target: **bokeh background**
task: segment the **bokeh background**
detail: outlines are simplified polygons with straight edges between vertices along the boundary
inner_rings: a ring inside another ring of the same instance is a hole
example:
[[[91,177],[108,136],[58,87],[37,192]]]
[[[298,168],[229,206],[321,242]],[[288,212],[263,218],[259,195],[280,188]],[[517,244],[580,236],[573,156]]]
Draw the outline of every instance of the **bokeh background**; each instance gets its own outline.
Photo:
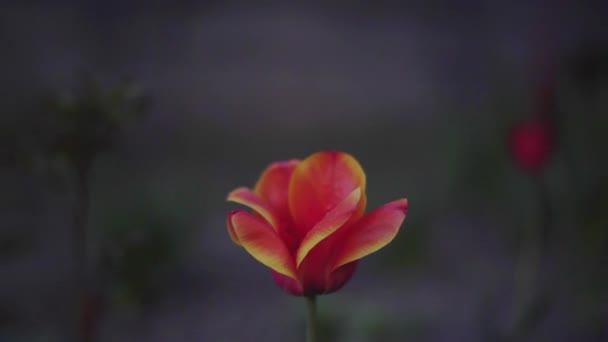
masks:
[[[387,248],[363,260],[354,278],[340,292],[319,299],[324,341],[608,341],[608,126],[608,4],[603,1],[409,1],[312,1],[305,3],[269,2],[255,6],[248,1],[126,1],[26,0],[0,3],[0,165],[0,341],[303,341],[305,301],[279,291],[267,270],[230,241],[225,226],[225,216],[234,206],[225,202],[226,193],[239,186],[252,186],[263,168],[272,161],[303,157],[322,149],[344,150],[356,156],[367,172],[369,208],[406,195],[410,201],[410,213],[398,237]],[[536,170],[521,167],[513,157],[510,133],[519,122],[540,118],[554,139],[546,142],[548,159]]]

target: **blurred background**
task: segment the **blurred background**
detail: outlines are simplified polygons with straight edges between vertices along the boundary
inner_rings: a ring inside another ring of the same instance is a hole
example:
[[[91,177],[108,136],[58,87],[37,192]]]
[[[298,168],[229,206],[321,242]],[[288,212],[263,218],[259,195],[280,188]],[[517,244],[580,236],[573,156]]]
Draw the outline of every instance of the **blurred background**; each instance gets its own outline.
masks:
[[[253,186],[262,169],[272,161],[303,157],[322,149],[344,150],[356,156],[367,173],[369,209],[406,195],[411,209],[399,235],[388,247],[362,261],[353,279],[340,292],[319,298],[323,341],[608,341],[608,109],[608,4],[603,1],[409,1],[311,1],[297,6],[275,1],[256,6],[244,1],[126,1],[27,0],[0,4],[0,221],[0,341],[303,341],[304,301],[278,290],[267,269],[230,241],[225,226],[226,213],[235,206],[225,202],[226,193],[239,186]]]

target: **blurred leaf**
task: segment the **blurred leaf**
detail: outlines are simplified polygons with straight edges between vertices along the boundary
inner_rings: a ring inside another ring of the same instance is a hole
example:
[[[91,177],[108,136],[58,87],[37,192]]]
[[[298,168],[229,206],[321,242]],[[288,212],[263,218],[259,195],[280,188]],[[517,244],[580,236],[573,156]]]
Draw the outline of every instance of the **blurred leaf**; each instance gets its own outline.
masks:
[[[608,208],[608,186],[604,184],[597,188],[596,188],[587,201],[587,205],[584,208],[584,220],[583,231],[585,240],[585,244],[584,248],[586,252],[590,252],[594,254],[605,253],[608,247],[608,213],[605,208]]]
[[[168,280],[167,273],[176,267],[179,261],[179,247],[181,240],[179,224],[168,215],[152,207],[144,207],[127,212],[118,213],[111,217],[104,225],[105,229],[102,233],[102,266],[106,273],[110,275],[116,289],[119,289],[118,295],[123,302],[130,302],[135,305],[152,304],[162,296]]]
[[[0,259],[11,258],[15,258],[20,256],[32,250],[34,246],[34,242],[31,236],[21,233],[13,233],[13,234],[2,236],[0,236]]]
[[[342,320],[337,316],[327,312],[319,311],[318,314],[318,336],[320,336],[322,341],[333,341],[337,340],[340,335],[341,328],[343,324]]]
[[[494,292],[490,292],[483,295],[479,312],[480,312],[479,318],[481,331],[480,332],[480,337],[481,341],[494,342],[498,342],[506,340],[501,328],[497,313],[499,312],[500,304],[498,296]]]
[[[421,317],[409,317],[404,319],[396,320],[385,319],[387,317],[377,317],[367,322],[367,335],[369,341],[408,341],[412,340],[417,341],[423,341],[428,339],[432,330],[432,328],[426,320]]]
[[[41,135],[50,136],[48,149],[51,154],[62,154],[66,156],[68,161],[79,167],[89,164],[99,153],[112,148],[126,125],[135,119],[143,115],[147,101],[141,89],[131,83],[122,82],[107,88],[103,87],[100,81],[85,73],[77,88],[69,92],[58,94],[47,101],[47,115],[41,118],[46,125],[41,126]]]
[[[526,340],[540,325],[544,320],[550,311],[552,303],[548,294],[543,294],[534,298],[531,303],[528,304],[515,324],[513,331],[510,335],[508,340],[517,341]]]
[[[579,48],[576,54],[572,57],[568,66],[573,83],[586,95],[591,96],[595,96],[602,83],[608,82],[608,48],[599,44],[585,44]]]
[[[411,222],[409,217],[404,224],[403,231],[389,246],[382,251],[379,256],[384,262],[386,266],[403,271],[404,267],[411,270],[417,266],[422,266],[429,250],[428,246],[431,232],[427,223],[423,222],[419,219],[412,218]]]

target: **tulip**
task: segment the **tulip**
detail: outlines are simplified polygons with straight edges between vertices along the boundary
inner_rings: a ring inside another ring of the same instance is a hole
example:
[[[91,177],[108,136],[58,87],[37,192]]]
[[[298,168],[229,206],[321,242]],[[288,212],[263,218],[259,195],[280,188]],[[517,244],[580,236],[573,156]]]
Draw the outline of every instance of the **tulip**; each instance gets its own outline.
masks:
[[[549,121],[546,119],[537,118],[522,122],[514,126],[509,134],[508,141],[510,152],[515,163],[524,170],[532,174],[535,174],[544,168],[551,158],[554,148],[554,139],[552,127]]]
[[[384,247],[394,239],[407,214],[408,200],[404,198],[388,203],[364,215],[366,204],[366,177],[358,161],[346,152],[323,151],[314,154],[301,161],[297,160],[281,161],[270,164],[262,173],[253,189],[239,188],[229,193],[227,200],[249,207],[253,211],[233,210],[227,217],[228,232],[234,243],[241,246],[259,262],[271,269],[274,281],[283,290],[293,295],[313,298],[317,295],[330,293],[339,290],[350,280],[360,259]]]

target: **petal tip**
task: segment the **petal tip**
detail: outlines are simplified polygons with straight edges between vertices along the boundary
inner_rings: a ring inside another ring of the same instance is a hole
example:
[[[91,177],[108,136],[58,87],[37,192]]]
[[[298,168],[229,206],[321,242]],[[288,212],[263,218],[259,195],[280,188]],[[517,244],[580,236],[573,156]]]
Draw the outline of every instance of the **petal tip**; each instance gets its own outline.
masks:
[[[351,234],[346,239],[339,252],[333,267],[335,269],[345,264],[359,259],[377,251],[391,242],[396,236],[407,215],[409,204],[408,199],[402,198],[388,203],[376,209],[364,217],[355,227]]]
[[[297,274],[293,258],[284,243],[279,236],[267,222],[244,210],[235,210],[228,215],[228,227],[231,238],[236,239],[241,246],[255,259],[275,271],[297,280]]]
[[[246,187],[241,187],[236,189],[229,193],[227,197],[227,201],[232,202],[246,206],[250,208],[255,212],[262,216],[266,221],[270,223],[275,230],[278,229],[278,222],[276,218],[274,213],[267,203],[250,189]]]
[[[246,188],[242,187],[238,187],[240,188],[237,188],[228,193],[227,198],[226,196],[226,201],[230,202],[234,202],[235,201],[235,197],[237,197],[239,193],[240,193]]]
[[[403,198],[398,200],[397,199],[398,204],[398,208],[399,208],[406,213],[408,213],[407,212],[409,208],[409,201],[407,198]]]
[[[240,246],[241,244],[237,234],[236,234],[232,220],[233,218],[240,210],[233,210],[228,213],[226,221],[227,227],[228,232],[231,239],[234,243]]]

